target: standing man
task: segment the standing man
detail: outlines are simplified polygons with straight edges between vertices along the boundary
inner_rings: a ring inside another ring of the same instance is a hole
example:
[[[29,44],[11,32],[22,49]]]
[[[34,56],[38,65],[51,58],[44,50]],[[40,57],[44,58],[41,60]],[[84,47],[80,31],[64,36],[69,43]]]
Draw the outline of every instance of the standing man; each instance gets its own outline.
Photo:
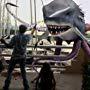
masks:
[[[10,42],[8,44],[2,37],[1,42],[4,43],[7,48],[13,48],[13,50],[11,58],[8,69],[7,76],[7,77],[5,81],[5,86],[4,84],[3,90],[9,90],[9,87],[12,75],[12,71],[13,71],[16,64],[19,64],[20,66],[21,73],[23,80],[23,82],[24,90],[29,90],[29,87],[28,82],[26,78],[25,64],[26,56],[26,51],[27,43],[30,41],[31,37],[35,30],[35,28],[33,29],[32,30],[30,35],[25,35],[24,33],[26,32],[27,28],[25,25],[20,25],[19,28],[19,33],[13,37],[12,38]]]

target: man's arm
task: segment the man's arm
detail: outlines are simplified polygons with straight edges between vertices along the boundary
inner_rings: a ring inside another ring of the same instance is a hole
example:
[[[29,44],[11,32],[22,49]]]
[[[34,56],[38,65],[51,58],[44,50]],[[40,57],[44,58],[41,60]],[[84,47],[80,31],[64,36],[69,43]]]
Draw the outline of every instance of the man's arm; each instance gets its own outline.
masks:
[[[31,34],[32,36],[35,30],[34,27],[31,31]]]
[[[33,34],[36,29],[36,25],[32,28],[31,32],[32,36]]]

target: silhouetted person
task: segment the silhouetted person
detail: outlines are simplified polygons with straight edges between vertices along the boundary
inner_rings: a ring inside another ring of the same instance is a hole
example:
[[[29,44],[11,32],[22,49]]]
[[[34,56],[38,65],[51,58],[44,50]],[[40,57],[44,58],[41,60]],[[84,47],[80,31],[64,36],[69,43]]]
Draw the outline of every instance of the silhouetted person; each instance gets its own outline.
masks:
[[[55,80],[53,73],[53,71],[51,69],[49,64],[48,63],[44,63],[42,68],[41,69],[41,70],[37,78],[36,79],[36,90],[55,90],[56,83]]]
[[[3,88],[3,90],[9,90],[10,80],[11,82],[12,71],[13,71],[16,64],[19,64],[20,66],[21,73],[23,80],[24,90],[29,90],[29,87],[28,82],[26,78],[25,64],[26,56],[26,50],[27,44],[31,38],[32,35],[26,35],[24,33],[26,32],[27,28],[25,25],[21,25],[19,26],[19,30],[18,34],[12,37],[9,43],[7,43],[2,37],[1,42],[4,43],[7,48],[13,48],[13,50],[11,58],[8,69],[7,76],[6,81],[5,79],[5,84]],[[33,33],[35,29],[33,29],[31,33],[32,34],[34,34]]]

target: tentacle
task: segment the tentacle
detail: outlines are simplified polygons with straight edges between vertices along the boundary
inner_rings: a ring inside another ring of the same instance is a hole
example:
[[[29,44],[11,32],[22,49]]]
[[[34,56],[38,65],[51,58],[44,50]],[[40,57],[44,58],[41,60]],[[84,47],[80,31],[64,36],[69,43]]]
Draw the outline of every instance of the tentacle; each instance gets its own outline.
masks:
[[[81,40],[77,40],[79,41],[74,41],[74,43],[73,48],[71,53],[66,56],[62,56],[58,55],[54,57],[56,58],[52,57],[48,57],[40,58],[33,63],[40,61],[38,60],[48,60],[61,61],[66,61],[72,59],[74,60],[76,58],[81,47]]]
[[[90,56],[90,47],[88,43],[84,40],[82,42],[82,47],[85,52]]]
[[[74,43],[72,51],[69,55],[63,57],[61,56],[56,57],[58,58],[54,58],[55,61],[65,61],[71,59],[73,59],[74,60],[78,54],[79,51],[81,46],[81,40],[77,40],[79,41],[74,41]],[[42,59],[37,59],[38,60],[34,60],[32,64],[33,69],[37,72],[38,75],[38,72],[34,65],[36,65],[34,64]],[[50,58],[49,57],[49,60],[53,60],[53,58]],[[48,58],[45,58],[43,59],[42,57],[43,61],[45,59],[46,60],[47,59],[48,59]]]
[[[9,10],[8,5],[16,7],[19,7],[17,5],[10,3],[6,3],[5,5],[8,12],[16,19],[20,22],[26,25],[27,27],[30,26],[29,24],[23,21],[14,14]]]
[[[79,51],[81,46],[81,40],[77,40],[79,41],[75,41],[73,47],[72,51],[69,55],[65,56],[59,56],[56,58],[54,59],[58,61],[60,60],[61,61],[65,61],[71,59],[73,59],[74,60],[78,54]]]

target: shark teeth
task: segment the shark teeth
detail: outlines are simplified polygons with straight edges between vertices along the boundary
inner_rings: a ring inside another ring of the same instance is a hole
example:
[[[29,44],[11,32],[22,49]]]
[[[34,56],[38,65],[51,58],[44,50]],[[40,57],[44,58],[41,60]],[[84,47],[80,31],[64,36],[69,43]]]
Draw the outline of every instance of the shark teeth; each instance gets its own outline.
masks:
[[[67,31],[67,30],[71,28],[70,26],[63,26],[59,25],[61,26],[55,25],[47,25],[48,29],[51,34],[56,34]]]

